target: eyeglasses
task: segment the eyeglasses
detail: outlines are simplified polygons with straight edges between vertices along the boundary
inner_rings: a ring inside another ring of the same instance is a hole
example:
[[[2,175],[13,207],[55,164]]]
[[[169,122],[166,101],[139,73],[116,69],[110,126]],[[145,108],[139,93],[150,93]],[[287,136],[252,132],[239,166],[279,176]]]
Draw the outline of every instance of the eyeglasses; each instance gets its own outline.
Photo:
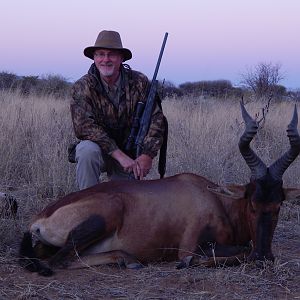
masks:
[[[100,52],[95,52],[94,55],[94,60],[95,58],[100,59],[104,59],[106,57],[110,59],[114,59],[113,60],[117,58],[118,57],[120,57],[120,53],[117,51],[103,52],[105,51],[98,51]]]

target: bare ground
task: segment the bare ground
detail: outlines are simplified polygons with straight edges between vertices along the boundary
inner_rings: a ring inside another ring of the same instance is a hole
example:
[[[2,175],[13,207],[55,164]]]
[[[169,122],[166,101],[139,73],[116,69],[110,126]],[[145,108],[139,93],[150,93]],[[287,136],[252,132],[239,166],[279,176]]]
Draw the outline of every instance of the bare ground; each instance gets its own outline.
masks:
[[[151,265],[140,270],[125,270],[115,266],[106,266],[77,270],[57,270],[52,277],[42,277],[34,273],[29,273],[18,266],[16,259],[21,232],[18,227],[18,221],[7,222],[6,226],[15,227],[15,233],[12,229],[10,234],[16,236],[18,240],[6,245],[6,249],[2,253],[0,257],[0,299],[109,299],[114,298],[119,299],[123,298],[130,299],[300,299],[300,210],[299,201],[285,203],[281,211],[280,219],[274,238],[273,249],[276,259],[275,264],[265,264],[264,268],[259,268],[255,265],[244,263],[236,267],[226,267],[210,268],[196,267],[183,270],[176,270],[176,262]],[[15,237],[10,237],[13,242]]]

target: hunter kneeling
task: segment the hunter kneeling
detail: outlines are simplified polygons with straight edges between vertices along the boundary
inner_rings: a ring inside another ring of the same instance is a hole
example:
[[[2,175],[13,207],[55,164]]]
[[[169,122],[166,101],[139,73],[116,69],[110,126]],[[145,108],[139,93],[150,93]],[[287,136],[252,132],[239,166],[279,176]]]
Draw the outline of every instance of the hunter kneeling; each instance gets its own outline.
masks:
[[[76,137],[81,141],[70,148],[69,160],[77,163],[76,176],[78,185],[81,190],[98,184],[101,172],[107,172],[108,178],[117,180],[132,179],[144,179],[152,167],[152,160],[157,155],[158,151],[165,148],[167,136],[167,122],[162,112],[161,101],[157,92],[157,82],[155,76],[150,84],[148,78],[143,74],[133,70],[124,62],[132,58],[131,50],[123,47],[119,33],[105,30],[100,32],[94,46],[84,48],[84,55],[94,61],[87,73],[74,84],[72,91],[71,114]],[[147,119],[146,126],[140,140],[136,140],[137,130],[143,130],[142,123],[145,115]],[[165,151],[160,151],[160,154],[165,154]]]

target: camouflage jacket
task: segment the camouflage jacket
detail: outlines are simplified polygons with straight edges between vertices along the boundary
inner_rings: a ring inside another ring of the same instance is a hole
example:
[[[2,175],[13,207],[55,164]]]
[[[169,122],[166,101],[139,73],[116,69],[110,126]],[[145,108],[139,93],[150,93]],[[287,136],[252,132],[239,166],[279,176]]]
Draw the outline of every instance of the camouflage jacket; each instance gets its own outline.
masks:
[[[78,139],[83,140],[90,140],[96,142],[105,153],[109,154],[117,149],[124,150],[130,131],[136,105],[138,101],[145,100],[145,96],[149,86],[149,82],[146,76],[139,72],[127,69],[122,65],[121,74],[121,88],[118,108],[111,102],[100,79],[99,72],[94,64],[92,64],[87,74],[74,83],[72,88],[71,113],[75,134]],[[163,114],[160,105],[160,99],[158,98],[155,105],[149,130],[147,135],[144,140],[144,145],[142,153],[150,156],[155,157],[162,144],[164,131]]]

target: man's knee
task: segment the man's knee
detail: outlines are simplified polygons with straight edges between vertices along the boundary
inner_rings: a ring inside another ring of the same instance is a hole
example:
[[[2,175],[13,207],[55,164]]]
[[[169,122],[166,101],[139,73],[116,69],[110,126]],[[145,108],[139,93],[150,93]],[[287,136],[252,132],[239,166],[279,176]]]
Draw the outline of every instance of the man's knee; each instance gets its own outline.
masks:
[[[87,140],[83,141],[81,141],[76,147],[76,160],[77,162],[80,160],[101,160],[102,156],[101,150],[99,146],[94,142]]]

